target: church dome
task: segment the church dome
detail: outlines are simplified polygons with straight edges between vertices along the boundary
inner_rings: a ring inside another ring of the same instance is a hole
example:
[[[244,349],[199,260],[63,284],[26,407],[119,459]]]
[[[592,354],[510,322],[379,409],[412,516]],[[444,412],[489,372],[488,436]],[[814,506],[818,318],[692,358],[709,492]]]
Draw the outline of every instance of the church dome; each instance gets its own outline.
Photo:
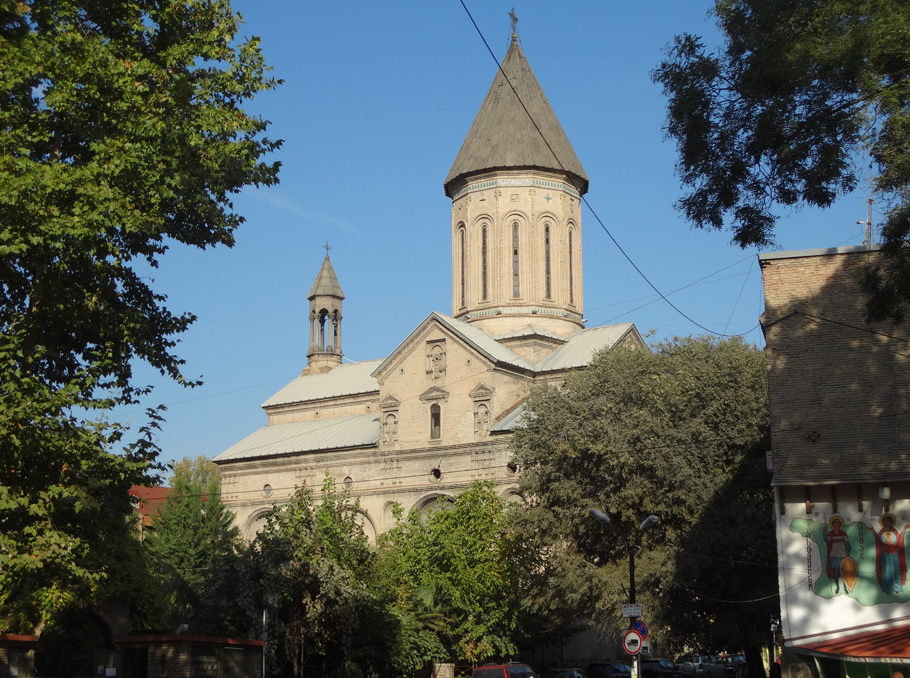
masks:
[[[581,194],[587,192],[589,180],[581,164],[520,47],[517,37],[514,33],[510,47],[444,183],[446,196],[453,197],[453,185],[461,179],[489,171],[535,169],[566,174]]]

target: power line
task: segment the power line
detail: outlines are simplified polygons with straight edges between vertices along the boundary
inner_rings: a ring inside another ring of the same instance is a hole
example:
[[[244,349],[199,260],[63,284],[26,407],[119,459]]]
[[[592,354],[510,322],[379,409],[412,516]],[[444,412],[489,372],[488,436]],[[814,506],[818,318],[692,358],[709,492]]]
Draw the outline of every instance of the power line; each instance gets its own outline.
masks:
[[[726,334],[717,332],[708,328],[694,320],[675,305],[656,287],[625,251],[600,218],[583,194],[566,168],[533,118],[500,64],[463,0],[459,0],[461,4],[502,75],[531,122],[560,167],[566,174],[567,179],[579,190],[580,198],[618,250],[644,281],[673,309],[681,316],[699,328],[711,334],[722,337],[744,336],[739,334]]]

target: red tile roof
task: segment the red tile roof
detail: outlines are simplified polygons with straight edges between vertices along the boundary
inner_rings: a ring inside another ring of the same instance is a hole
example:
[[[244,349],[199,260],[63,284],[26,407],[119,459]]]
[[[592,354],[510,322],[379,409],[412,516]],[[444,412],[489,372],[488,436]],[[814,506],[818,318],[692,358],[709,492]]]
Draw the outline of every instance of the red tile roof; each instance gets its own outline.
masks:
[[[910,624],[906,624],[889,628],[858,633],[843,637],[799,645],[796,649],[805,649],[824,654],[845,657],[869,659],[874,658],[889,658],[910,659]]]
[[[171,489],[168,487],[143,487],[134,485],[129,489],[129,494],[135,497],[139,500],[137,511],[140,515],[144,525],[150,525],[152,517],[160,511],[166,500],[167,496]]]

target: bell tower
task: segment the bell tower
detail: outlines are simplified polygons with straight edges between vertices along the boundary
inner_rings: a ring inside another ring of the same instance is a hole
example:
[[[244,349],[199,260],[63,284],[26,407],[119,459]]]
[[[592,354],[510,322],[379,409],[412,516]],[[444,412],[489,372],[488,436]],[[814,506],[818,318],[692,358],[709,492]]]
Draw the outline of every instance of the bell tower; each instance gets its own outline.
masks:
[[[309,331],[308,366],[303,370],[303,374],[319,374],[327,372],[342,362],[341,331],[343,293],[329,258],[329,247],[326,243],[326,255],[315,281],[308,295],[309,305]]]
[[[525,57],[517,38],[514,15],[511,44],[444,183],[446,195],[452,199],[453,279],[453,316],[497,336],[531,324],[564,337],[583,327],[581,196],[588,191],[588,178]]]

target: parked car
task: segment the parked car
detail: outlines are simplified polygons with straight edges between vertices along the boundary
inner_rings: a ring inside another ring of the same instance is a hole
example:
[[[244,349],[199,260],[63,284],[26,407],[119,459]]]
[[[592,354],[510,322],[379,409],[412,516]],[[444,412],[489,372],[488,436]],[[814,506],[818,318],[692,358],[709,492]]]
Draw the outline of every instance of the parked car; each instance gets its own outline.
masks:
[[[631,678],[632,671],[630,666],[618,661],[613,661],[609,662],[595,662],[588,664],[585,670],[587,674],[588,678]]]
[[[675,663],[668,659],[649,658],[640,660],[640,671],[642,678],[683,678],[683,675]]]
[[[724,666],[716,662],[715,656],[692,654],[678,658],[676,662],[685,678],[726,678]]]
[[[721,664],[724,668],[724,674],[726,678],[733,678],[739,673],[741,668],[745,666],[745,656],[741,654],[734,655],[722,655],[717,658],[717,663]]]
[[[551,668],[545,673],[545,678],[588,678],[583,670],[576,668]]]
[[[493,664],[480,666],[473,669],[472,678],[537,678],[531,667],[525,664],[512,662],[504,664]]]

